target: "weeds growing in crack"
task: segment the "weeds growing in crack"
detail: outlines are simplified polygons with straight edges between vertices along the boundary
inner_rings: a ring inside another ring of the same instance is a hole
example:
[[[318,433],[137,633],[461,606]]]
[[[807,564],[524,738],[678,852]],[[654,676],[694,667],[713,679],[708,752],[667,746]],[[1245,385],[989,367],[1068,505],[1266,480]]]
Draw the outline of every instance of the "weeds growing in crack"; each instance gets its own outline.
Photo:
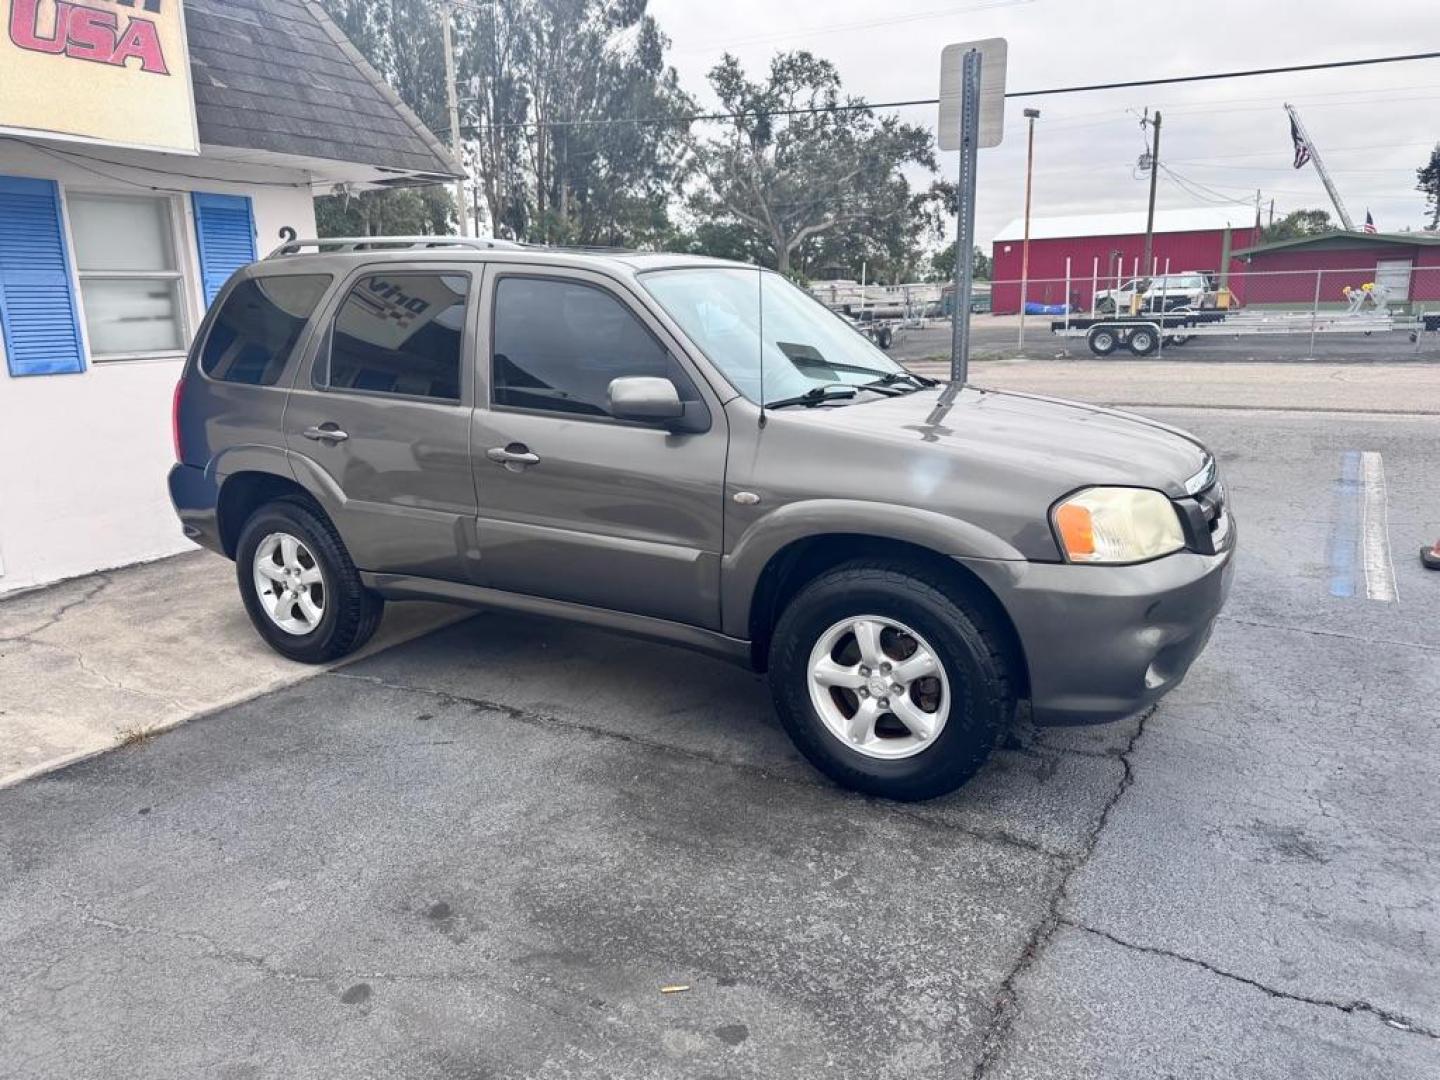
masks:
[[[135,725],[120,728],[116,735],[116,747],[121,748],[143,745],[160,733],[161,728],[151,725]]]

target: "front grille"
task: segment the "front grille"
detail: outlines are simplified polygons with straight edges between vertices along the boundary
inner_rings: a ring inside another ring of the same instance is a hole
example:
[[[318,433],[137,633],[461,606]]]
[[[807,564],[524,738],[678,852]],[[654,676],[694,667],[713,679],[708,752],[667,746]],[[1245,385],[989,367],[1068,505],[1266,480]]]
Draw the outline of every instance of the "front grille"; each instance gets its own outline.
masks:
[[[1231,524],[1225,490],[1221,482],[1216,478],[1209,486],[1190,497],[1179,501],[1186,519],[1189,546],[1194,550],[1203,554],[1216,554],[1225,550],[1231,542]]]

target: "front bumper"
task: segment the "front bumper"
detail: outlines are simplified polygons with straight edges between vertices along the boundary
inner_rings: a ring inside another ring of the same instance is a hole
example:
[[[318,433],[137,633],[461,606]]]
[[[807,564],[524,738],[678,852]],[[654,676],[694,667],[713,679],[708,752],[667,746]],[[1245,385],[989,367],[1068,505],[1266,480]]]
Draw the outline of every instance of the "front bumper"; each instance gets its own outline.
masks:
[[[218,509],[219,489],[211,474],[199,467],[178,463],[168,473],[168,484],[171,501],[180,520],[184,535],[196,543],[220,554],[225,554],[218,524]]]
[[[991,587],[1015,624],[1027,663],[1034,720],[1041,725],[1097,723],[1117,719],[1145,708],[1178,685],[1203,648],[1231,587],[1235,548],[1233,538],[1219,554],[1183,552],[1131,567],[959,559]]]

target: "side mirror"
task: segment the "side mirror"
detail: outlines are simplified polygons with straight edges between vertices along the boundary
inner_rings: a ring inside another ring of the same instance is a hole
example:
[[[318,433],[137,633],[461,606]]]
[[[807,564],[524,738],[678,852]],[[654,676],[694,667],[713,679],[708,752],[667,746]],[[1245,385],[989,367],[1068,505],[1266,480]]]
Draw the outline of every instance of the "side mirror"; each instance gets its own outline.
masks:
[[[608,388],[608,402],[610,415],[617,419],[644,422],[653,422],[679,419],[684,415],[685,409],[674,384],[667,378],[635,376],[618,378],[611,381]]]
[[[651,424],[675,434],[698,434],[710,430],[710,412],[702,401],[681,402],[676,385],[668,378],[633,376],[611,380],[607,392],[609,414],[616,419]]]

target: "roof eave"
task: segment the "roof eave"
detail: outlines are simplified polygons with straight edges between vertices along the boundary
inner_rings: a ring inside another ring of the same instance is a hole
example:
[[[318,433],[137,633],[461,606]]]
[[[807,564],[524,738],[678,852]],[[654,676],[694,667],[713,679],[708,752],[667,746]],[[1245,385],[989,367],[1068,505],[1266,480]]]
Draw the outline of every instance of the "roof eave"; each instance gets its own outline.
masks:
[[[1332,230],[1327,232],[1264,244],[1255,245],[1235,252],[1234,258],[1247,258],[1253,255],[1328,243],[1337,240],[1356,241],[1360,243],[1389,244],[1405,246],[1431,246],[1440,245],[1440,235],[1432,236],[1414,233],[1367,233],[1362,230]]]
[[[316,0],[300,0],[324,31],[354,65],[366,75],[402,118],[413,128],[417,135],[436,156],[442,168],[431,171],[433,175],[442,175],[451,180],[464,179],[465,171],[450,149],[435,136],[413,110],[408,106],[327,14]]]

